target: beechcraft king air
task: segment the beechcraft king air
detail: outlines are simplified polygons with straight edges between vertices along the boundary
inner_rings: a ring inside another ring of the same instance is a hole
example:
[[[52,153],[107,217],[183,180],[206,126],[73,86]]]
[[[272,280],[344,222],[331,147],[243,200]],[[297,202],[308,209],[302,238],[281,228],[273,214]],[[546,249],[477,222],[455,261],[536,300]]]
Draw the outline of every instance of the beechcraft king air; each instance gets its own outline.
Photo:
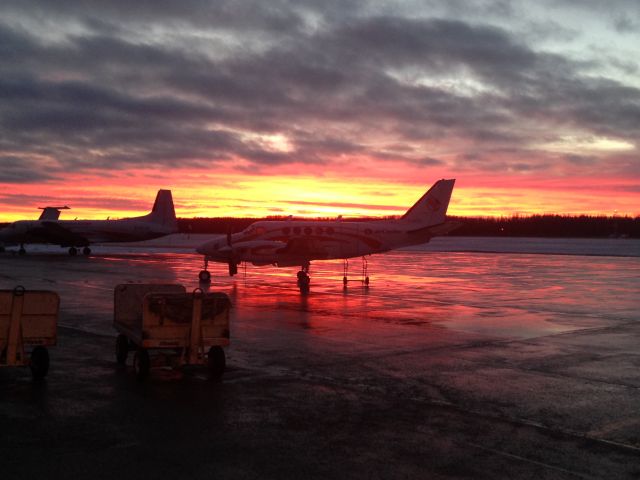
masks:
[[[144,216],[114,220],[59,220],[60,211],[69,207],[44,207],[39,220],[24,220],[15,222],[0,230],[0,246],[11,245],[20,245],[19,254],[26,254],[24,244],[43,243],[54,244],[69,248],[69,255],[77,255],[77,247],[83,247],[83,253],[88,256],[91,252],[89,244],[113,242],[126,242],[147,240],[177,232],[177,224],[171,190],[159,190],[151,212]]]
[[[345,273],[343,280],[345,287],[347,282],[346,259],[363,256],[363,282],[368,285],[365,255],[385,252],[402,247],[426,243],[434,236],[446,234],[457,227],[459,223],[446,221],[446,214],[455,180],[438,180],[400,219],[385,219],[369,221],[344,221],[340,220],[304,221],[300,220],[260,221],[254,223],[241,232],[208,242],[198,247],[197,252],[205,256],[205,269],[200,272],[199,277],[202,282],[210,282],[210,274],[207,269],[208,261],[222,262],[229,264],[229,275],[237,274],[237,266],[242,262],[249,262],[255,265],[274,265],[279,267],[300,266],[298,284],[303,292],[309,289],[309,262],[316,260],[345,259]]]

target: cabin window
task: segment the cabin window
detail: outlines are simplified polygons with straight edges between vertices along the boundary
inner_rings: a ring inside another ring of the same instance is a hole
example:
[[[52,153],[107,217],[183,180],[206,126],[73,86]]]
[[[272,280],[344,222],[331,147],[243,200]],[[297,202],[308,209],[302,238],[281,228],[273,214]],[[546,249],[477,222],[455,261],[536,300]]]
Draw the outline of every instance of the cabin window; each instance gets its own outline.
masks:
[[[301,233],[301,228],[299,227],[294,227],[293,230],[294,234],[298,234],[297,235]]]
[[[316,227],[316,234],[318,235],[322,235],[324,233],[324,229],[321,227]]]
[[[304,228],[304,232],[306,235],[310,235],[312,232],[312,228],[310,227],[306,227]]]

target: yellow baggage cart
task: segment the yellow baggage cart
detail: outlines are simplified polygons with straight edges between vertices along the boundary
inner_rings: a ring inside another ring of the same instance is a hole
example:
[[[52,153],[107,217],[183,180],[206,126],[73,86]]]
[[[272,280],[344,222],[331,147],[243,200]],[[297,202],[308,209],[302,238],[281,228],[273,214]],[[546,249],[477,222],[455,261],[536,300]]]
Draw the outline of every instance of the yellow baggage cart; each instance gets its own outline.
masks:
[[[34,378],[43,378],[49,371],[49,354],[46,347],[56,345],[57,337],[57,325],[60,301],[57,293],[52,291],[36,290],[26,290],[22,285],[10,290],[0,290],[0,367],[11,366],[29,366]]]
[[[230,299],[226,294],[217,292],[205,292],[198,287],[191,293],[187,293],[184,286],[175,284],[122,284],[116,286],[114,292],[114,328],[119,333],[116,339],[116,359],[119,364],[125,364],[129,351],[134,351],[133,365],[137,377],[140,381],[147,377],[152,366],[168,366],[207,365],[212,379],[220,379],[225,369],[226,360],[223,348],[229,345],[230,340],[229,323]]]

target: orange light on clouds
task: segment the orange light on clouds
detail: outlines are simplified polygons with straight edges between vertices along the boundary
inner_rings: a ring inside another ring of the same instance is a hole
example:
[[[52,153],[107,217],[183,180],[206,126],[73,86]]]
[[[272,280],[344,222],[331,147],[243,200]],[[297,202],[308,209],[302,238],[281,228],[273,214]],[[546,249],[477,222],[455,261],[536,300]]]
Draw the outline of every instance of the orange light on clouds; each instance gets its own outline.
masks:
[[[37,218],[40,212],[36,208],[50,205],[68,205],[73,209],[62,213],[61,219],[105,219],[144,215],[150,210],[158,188],[168,188],[172,190],[178,217],[261,217],[277,215],[290,215],[304,217],[324,217],[383,216],[403,214],[437,179],[456,177],[438,172],[436,167],[428,169],[403,165],[403,168],[389,169],[380,177],[379,167],[362,174],[339,175],[335,172],[312,173],[305,175],[290,173],[274,175],[194,170],[155,172],[132,170],[108,176],[69,174],[64,182],[35,185],[0,185],[0,222]],[[501,216],[539,214],[640,215],[639,194],[633,181],[623,178],[603,180],[588,178],[555,179],[531,176],[517,178],[502,176],[463,176],[458,176],[449,209],[451,216]],[[14,199],[7,194],[19,193]]]

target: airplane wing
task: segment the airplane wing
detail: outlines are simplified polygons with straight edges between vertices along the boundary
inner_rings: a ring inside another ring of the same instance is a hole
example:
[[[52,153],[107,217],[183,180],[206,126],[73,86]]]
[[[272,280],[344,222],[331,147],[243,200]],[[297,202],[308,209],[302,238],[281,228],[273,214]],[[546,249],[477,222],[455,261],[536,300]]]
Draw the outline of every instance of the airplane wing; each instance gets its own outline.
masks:
[[[286,244],[278,253],[298,257],[321,259],[328,256],[328,252],[317,242],[312,239],[306,238],[291,238]]]
[[[88,240],[83,236],[74,233],[57,222],[51,221],[41,221],[38,227],[36,227],[28,233],[28,237],[48,243],[57,244],[64,246],[77,246],[85,244],[88,244]]]
[[[446,221],[446,222],[436,225],[422,228],[410,231],[407,233],[414,234],[423,234],[427,233],[433,236],[440,236],[445,235],[462,226],[464,223],[457,221]]]

